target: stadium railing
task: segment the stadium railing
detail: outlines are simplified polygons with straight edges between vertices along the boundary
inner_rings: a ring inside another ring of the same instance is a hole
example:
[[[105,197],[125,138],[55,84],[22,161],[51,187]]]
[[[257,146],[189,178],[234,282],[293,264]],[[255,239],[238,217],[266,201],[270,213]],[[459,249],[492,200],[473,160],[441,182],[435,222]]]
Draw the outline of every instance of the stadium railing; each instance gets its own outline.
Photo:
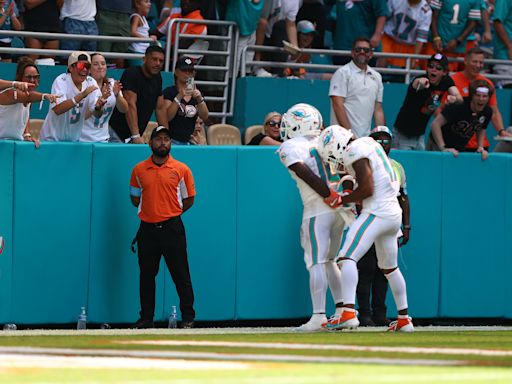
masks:
[[[323,64],[313,64],[286,62],[282,63],[270,61],[262,61],[246,60],[246,51],[273,52],[285,52],[283,48],[251,45],[243,48],[241,58],[241,76],[244,77],[248,75],[248,69],[253,66],[277,68],[302,68],[320,70],[324,70],[327,72],[333,72],[339,68],[339,65]],[[426,60],[431,56],[418,54],[406,54],[374,52],[375,58],[398,58],[405,59],[406,63],[405,68],[392,68],[374,67],[380,74],[399,75],[404,75],[404,82],[409,83],[412,77],[425,72],[421,70],[411,68],[412,61],[417,59],[422,60]],[[319,49],[302,49],[303,53],[331,56],[351,56],[351,51],[343,50]],[[486,59],[485,64],[501,64],[512,65],[512,60],[506,60]],[[484,75],[493,80],[512,80],[512,76],[489,74]],[[449,61],[463,62],[464,58],[448,58]]]

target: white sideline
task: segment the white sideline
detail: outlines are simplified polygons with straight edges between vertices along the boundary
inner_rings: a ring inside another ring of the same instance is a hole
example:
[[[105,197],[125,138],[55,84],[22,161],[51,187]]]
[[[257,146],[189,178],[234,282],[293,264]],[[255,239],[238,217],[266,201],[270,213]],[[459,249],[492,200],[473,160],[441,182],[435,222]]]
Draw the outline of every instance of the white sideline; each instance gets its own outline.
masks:
[[[139,341],[116,341],[116,343],[142,345],[158,345],[181,346],[229,347],[270,349],[305,350],[326,350],[349,351],[378,352],[400,353],[421,354],[465,355],[488,356],[512,356],[512,350],[491,350],[479,349],[457,348],[405,347],[358,346],[354,345],[324,344],[277,343],[239,342],[205,341],[145,340]]]
[[[92,349],[50,348],[20,347],[0,347],[0,355],[5,354],[31,355],[36,357],[41,356],[87,356],[125,358],[129,361],[132,358],[169,359],[186,359],[224,361],[269,362],[337,363],[367,364],[421,366],[456,366],[467,365],[467,362],[459,360],[409,359],[384,358],[372,357],[367,358],[363,357],[335,357],[313,356],[257,354],[246,354],[203,352],[171,351],[147,351]]]

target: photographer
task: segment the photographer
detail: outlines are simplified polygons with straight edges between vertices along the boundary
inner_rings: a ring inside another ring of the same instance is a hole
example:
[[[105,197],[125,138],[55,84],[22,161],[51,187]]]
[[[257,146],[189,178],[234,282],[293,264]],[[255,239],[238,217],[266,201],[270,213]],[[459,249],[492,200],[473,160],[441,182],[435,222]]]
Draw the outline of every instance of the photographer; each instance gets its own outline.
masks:
[[[164,98],[164,105],[167,112],[167,117],[171,134],[172,144],[179,145],[192,145],[195,143],[191,139],[198,115],[205,122],[208,118],[208,109],[203,96],[199,90],[195,87],[194,80],[195,72],[193,59],[186,57],[181,57],[176,64],[174,76],[174,86],[166,88],[163,92]]]

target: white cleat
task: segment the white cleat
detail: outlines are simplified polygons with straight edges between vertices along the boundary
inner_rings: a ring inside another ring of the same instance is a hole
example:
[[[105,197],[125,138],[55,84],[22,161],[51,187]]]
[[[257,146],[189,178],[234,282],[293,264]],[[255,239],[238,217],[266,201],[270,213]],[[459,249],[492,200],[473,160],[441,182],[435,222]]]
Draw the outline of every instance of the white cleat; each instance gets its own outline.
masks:
[[[326,323],[327,319],[325,315],[322,315],[314,314],[308,322],[298,327],[294,328],[294,331],[299,332],[315,332],[322,331],[323,329],[322,325]]]
[[[388,331],[395,332],[401,332],[410,333],[414,332],[414,328],[411,317],[407,316],[408,317],[401,317],[399,318],[395,321],[391,322],[389,326]]]

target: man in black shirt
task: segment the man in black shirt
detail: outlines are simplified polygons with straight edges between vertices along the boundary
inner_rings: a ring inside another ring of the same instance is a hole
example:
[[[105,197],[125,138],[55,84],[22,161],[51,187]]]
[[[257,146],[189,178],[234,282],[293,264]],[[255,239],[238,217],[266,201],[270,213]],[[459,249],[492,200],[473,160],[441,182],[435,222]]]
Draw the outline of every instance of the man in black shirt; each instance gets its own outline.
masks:
[[[128,103],[128,111],[124,114],[115,109],[110,121],[110,137],[112,142],[130,142],[136,144],[144,144],[142,136],[154,110],[159,125],[168,128],[168,122],[166,116],[162,91],[162,81],[161,72],[164,61],[164,52],[162,48],[158,46],[149,46],[146,50],[143,65],[138,67],[132,67],[125,70],[120,80],[123,86],[123,94]]]
[[[447,106],[435,119],[432,123],[431,132],[428,145],[428,150],[450,152],[457,158],[459,151],[463,150],[471,137],[476,132],[478,147],[477,152],[481,154],[483,160],[487,159],[488,153],[483,147],[484,143],[485,131],[492,117],[493,111],[488,105],[489,100],[494,91],[491,85],[485,80],[477,80],[470,83],[469,92],[469,97],[464,98],[464,103]]]
[[[426,73],[415,78],[409,86],[406,97],[394,124],[394,131],[393,148],[397,149],[412,150],[425,150],[425,145],[424,136],[428,122],[431,116],[440,105],[445,94],[448,94],[446,101],[447,104],[462,102],[462,98],[452,79],[448,75],[448,62],[447,57],[440,53],[436,53],[430,57],[428,64]]]

